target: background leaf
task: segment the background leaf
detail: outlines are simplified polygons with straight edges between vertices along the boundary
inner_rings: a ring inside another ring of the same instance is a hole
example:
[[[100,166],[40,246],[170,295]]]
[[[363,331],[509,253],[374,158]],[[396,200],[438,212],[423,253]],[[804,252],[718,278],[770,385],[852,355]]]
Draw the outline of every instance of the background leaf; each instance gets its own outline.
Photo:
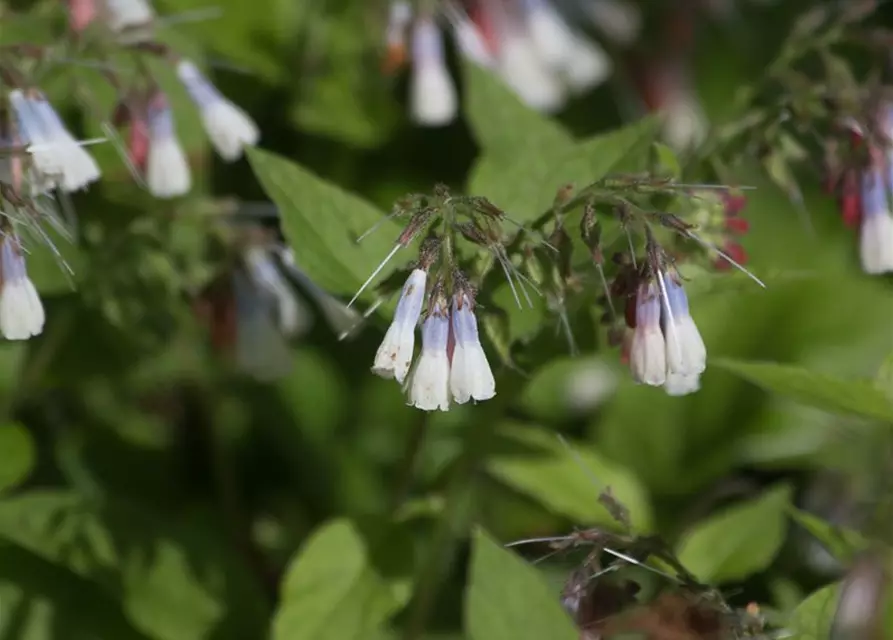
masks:
[[[21,482],[28,476],[35,464],[36,452],[34,443],[29,431],[19,424],[14,423],[0,426],[0,449],[3,453],[3,464],[0,468],[0,491],[8,490]]]
[[[787,510],[791,497],[791,488],[783,485],[770,490],[758,498],[723,510],[700,522],[684,535],[677,550],[678,557],[685,567],[701,580],[715,584],[741,580],[769,566],[782,544],[787,530]]]

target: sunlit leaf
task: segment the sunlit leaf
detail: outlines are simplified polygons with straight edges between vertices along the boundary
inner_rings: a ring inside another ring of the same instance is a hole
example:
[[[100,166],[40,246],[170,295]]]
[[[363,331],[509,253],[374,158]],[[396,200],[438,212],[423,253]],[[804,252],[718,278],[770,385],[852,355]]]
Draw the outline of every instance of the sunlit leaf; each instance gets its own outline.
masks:
[[[354,527],[348,521],[338,520],[324,525],[309,539],[288,569],[283,585],[281,603],[274,619],[273,636],[274,640],[352,640],[360,640],[378,631],[399,606],[393,590],[376,572],[368,558],[364,542]]]
[[[758,498],[727,508],[697,523],[683,536],[678,549],[678,557],[685,567],[701,580],[712,583],[720,583],[742,580],[768,567],[774,559],[784,540],[787,530],[787,510],[791,497],[791,488],[785,484],[766,492]]]
[[[793,366],[770,363],[744,362],[719,359],[711,364],[725,369],[767,390],[787,396],[794,400],[829,412],[889,422],[893,422],[893,402],[869,380],[847,380]]]
[[[501,547],[481,530],[476,530],[474,536],[470,576],[465,601],[465,627],[470,640],[541,640],[546,637],[552,640],[577,640],[578,633],[569,617],[562,608],[556,595],[535,570],[514,554]]]

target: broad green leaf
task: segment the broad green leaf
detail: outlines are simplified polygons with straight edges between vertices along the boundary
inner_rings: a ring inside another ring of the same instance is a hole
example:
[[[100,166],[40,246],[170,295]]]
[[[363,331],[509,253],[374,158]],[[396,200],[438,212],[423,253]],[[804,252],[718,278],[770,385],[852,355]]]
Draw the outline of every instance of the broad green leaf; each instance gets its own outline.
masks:
[[[515,153],[510,159],[494,153],[486,153],[476,162],[469,179],[468,192],[476,195],[485,196],[519,222],[527,224],[547,212],[551,207],[558,189],[567,184],[582,188],[614,172],[647,169],[650,147],[656,131],[656,119],[647,118],[626,127],[570,145],[552,145],[533,150]]]
[[[712,366],[717,366],[733,373],[769,391],[787,396],[796,401],[829,412],[889,422],[893,422],[893,402],[869,380],[852,380],[842,379],[792,366],[772,363],[744,362],[720,359],[711,362]]]
[[[108,595],[119,600],[125,616],[135,628],[157,640],[187,640],[214,635],[219,639],[252,637],[263,631],[263,614],[258,592],[237,561],[228,557],[207,535],[196,537],[163,525],[126,505],[100,506],[75,494],[66,492],[35,491],[0,502],[0,536],[47,561],[93,582]]]
[[[572,444],[570,452],[555,434],[544,429],[507,425],[498,431],[507,441],[520,449],[518,453],[501,453],[493,455],[487,462],[487,470],[496,479],[537,501],[549,510],[569,518],[579,524],[615,524],[606,510],[599,502],[599,494],[609,486],[615,498],[627,508],[634,526],[640,531],[647,531],[651,525],[651,510],[648,497],[634,475],[605,459],[591,448]]]
[[[727,508],[695,525],[681,540],[677,554],[683,565],[701,580],[712,583],[739,581],[767,568],[771,563],[783,543],[787,530],[787,511],[791,497],[791,489],[786,485],[780,485],[753,500]]]
[[[0,426],[0,492],[16,486],[29,475],[35,463],[36,455],[35,445],[29,431],[20,424],[13,423]]]
[[[352,640],[361,640],[378,631],[400,606],[393,590],[377,573],[370,563],[363,539],[350,522],[338,519],[325,525],[311,536],[287,571],[282,590],[281,602],[273,623],[273,640]]]
[[[465,598],[465,630],[471,640],[576,640],[579,634],[569,617],[561,607],[558,596],[543,580],[538,572],[513,553],[503,548],[479,528],[474,534],[470,576]]]
[[[855,554],[867,547],[868,542],[862,535],[855,531],[838,527],[810,513],[791,506],[789,512],[792,518],[818,540],[834,558],[843,563],[849,562]]]
[[[825,640],[829,637],[837,603],[840,588],[838,583],[824,587],[812,593],[795,609],[790,618],[787,627],[792,635],[786,636],[792,640]]]
[[[572,145],[574,139],[560,124],[526,106],[495,74],[472,63],[465,63],[464,68],[465,90],[464,111],[474,136],[484,153],[500,157],[504,159],[520,152],[531,155],[542,154],[549,156]]]
[[[45,560],[18,546],[5,542],[0,545],[0,564],[3,568],[0,585],[0,637],[19,640],[95,640],[100,639],[129,640],[152,640],[130,625],[115,598],[104,592],[95,584]]]
[[[285,234],[294,251],[297,263],[306,274],[323,288],[335,294],[352,295],[393,248],[400,231],[396,223],[384,221],[381,227],[357,244],[356,238],[380,221],[384,214],[365,201],[316,176],[307,170],[273,153],[255,149],[248,153],[255,172],[269,196],[279,208]],[[402,255],[398,254],[378,277],[379,281],[396,267],[411,257],[408,253]]]

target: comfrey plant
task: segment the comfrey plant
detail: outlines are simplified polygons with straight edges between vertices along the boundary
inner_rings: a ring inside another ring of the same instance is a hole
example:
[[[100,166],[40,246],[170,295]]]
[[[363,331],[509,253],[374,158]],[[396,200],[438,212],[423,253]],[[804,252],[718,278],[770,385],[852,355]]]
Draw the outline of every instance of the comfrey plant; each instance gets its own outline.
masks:
[[[88,120],[99,124],[105,140],[112,141],[135,180],[157,198],[171,198],[188,194],[192,181],[188,158],[177,135],[176,115],[153,73],[152,58],[169,65],[196,107],[212,146],[227,163],[239,159],[245,146],[256,145],[260,136],[258,127],[246,113],[221,94],[195,63],[182,57],[154,38],[156,31],[166,29],[165,20],[157,17],[148,0],[70,0],[67,4],[68,29],[65,38],[45,44],[31,42],[0,47],[0,79],[9,104],[12,122],[6,145],[18,146],[28,157],[29,184],[42,192],[56,188],[68,192],[82,189],[100,178],[100,168],[84,147],[92,141],[79,141],[68,131],[48,98],[35,85],[54,69],[48,61],[55,60],[95,69],[95,78],[112,88],[115,102],[106,104],[96,96],[108,90],[85,80],[76,90]],[[127,144],[121,140],[121,131],[127,127]]]
[[[444,26],[450,29],[460,55],[474,63],[492,69],[532,108],[549,112],[560,109],[569,94],[583,92],[600,84],[608,78],[613,68],[611,58],[599,44],[570,21],[551,0],[445,0],[441,2],[419,3],[417,10],[408,0],[392,0],[390,7],[385,39],[387,50],[385,69],[393,72],[408,59],[412,67],[410,85],[410,106],[412,119],[421,126],[441,126],[452,121],[458,113],[456,88],[447,65],[444,42]],[[622,0],[592,0],[581,3],[582,12],[615,41],[627,43],[638,33],[640,17],[635,6]]]
[[[573,352],[577,352],[566,309],[584,289],[585,275],[595,264],[604,292],[599,302],[610,341],[619,346],[635,382],[664,388],[669,395],[684,395],[698,390],[707,359],[707,349],[690,312],[681,261],[713,261],[718,268],[728,264],[745,271],[743,250],[737,251],[737,259],[723,248],[739,247],[733,238],[746,229],[728,230],[728,221],[737,219],[743,199],[729,189],[679,184],[669,179],[643,175],[608,177],[576,192],[568,186],[560,190],[552,210],[530,228],[515,227],[507,214],[485,198],[456,195],[439,185],[432,195],[411,194],[397,203],[391,216],[409,218],[392,249],[348,304],[352,305],[395,254],[420,240],[418,255],[400,291],[392,321],[375,356],[371,371],[402,384],[411,405],[426,411],[450,409],[451,403],[488,400],[496,394],[496,381],[482,342],[482,332],[493,341],[499,337],[490,330],[488,307],[479,303],[481,290],[498,264],[519,307],[534,306],[532,295],[545,299],[547,309],[559,317]],[[612,260],[604,261],[602,228],[612,228],[617,239],[624,239],[629,249],[615,253]],[[587,249],[583,263],[576,263],[567,220],[580,214],[580,238]],[[676,238],[694,242],[679,253]],[[416,332],[421,324],[421,347],[416,354]],[[643,253],[635,247],[643,239]]]

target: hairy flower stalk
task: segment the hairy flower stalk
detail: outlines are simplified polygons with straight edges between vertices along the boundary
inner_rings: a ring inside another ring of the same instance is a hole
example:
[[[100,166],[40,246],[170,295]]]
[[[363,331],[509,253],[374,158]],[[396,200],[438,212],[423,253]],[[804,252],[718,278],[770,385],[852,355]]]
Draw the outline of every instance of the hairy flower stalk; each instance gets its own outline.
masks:
[[[0,294],[0,332],[7,340],[24,340],[42,333],[45,321],[45,313],[39,296],[32,282],[28,277],[22,248],[18,236],[8,231],[0,243]]]
[[[245,112],[223,96],[216,88],[199,70],[193,63],[187,60],[181,60],[177,65],[177,74],[198,109],[206,132],[217,153],[226,161],[231,162],[240,158],[246,146],[253,146],[258,142],[260,134],[256,124]]]
[[[146,175],[146,183],[151,194],[159,198],[170,198],[186,194],[191,186],[191,171],[183,149],[178,140],[174,126],[173,114],[165,96],[158,92],[149,103],[147,116],[148,132],[148,153]]]

